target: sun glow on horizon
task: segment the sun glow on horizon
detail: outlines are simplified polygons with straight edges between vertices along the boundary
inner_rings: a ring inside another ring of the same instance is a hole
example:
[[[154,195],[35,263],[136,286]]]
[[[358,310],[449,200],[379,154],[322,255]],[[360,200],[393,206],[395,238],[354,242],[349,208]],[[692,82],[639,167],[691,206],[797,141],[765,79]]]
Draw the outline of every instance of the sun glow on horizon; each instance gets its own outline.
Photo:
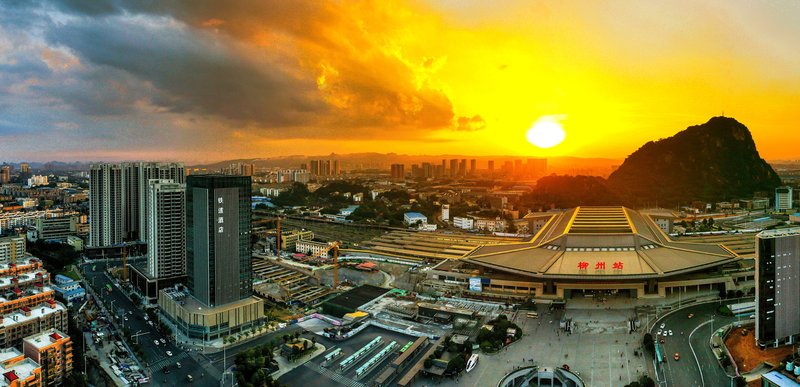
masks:
[[[564,117],[554,116],[543,116],[538,119],[526,133],[526,139],[535,146],[544,149],[551,148],[563,142],[566,137],[566,134],[560,121]]]

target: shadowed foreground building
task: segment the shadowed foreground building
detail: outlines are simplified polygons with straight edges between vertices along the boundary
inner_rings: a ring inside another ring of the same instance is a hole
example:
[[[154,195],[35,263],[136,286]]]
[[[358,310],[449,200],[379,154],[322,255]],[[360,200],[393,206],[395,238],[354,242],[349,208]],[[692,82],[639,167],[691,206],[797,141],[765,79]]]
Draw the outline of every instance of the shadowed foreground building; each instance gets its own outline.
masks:
[[[215,175],[193,175],[188,177],[186,188],[186,239],[188,291],[181,289],[164,289],[159,294],[158,303],[170,321],[178,326],[182,333],[188,337],[206,340],[212,340],[250,328],[261,323],[264,315],[263,300],[252,295],[252,277],[250,237],[251,209],[251,178],[247,176]]]
[[[755,335],[757,344],[762,347],[797,343],[800,332],[800,303],[797,298],[800,294],[800,228],[783,229],[763,231],[756,236],[756,324]]]

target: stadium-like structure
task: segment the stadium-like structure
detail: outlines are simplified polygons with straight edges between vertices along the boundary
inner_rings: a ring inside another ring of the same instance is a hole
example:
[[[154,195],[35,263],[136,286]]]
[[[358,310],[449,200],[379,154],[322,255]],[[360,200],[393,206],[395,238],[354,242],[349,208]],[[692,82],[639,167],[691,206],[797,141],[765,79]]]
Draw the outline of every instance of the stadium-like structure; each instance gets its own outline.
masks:
[[[535,294],[569,298],[577,293],[627,293],[632,297],[663,296],[672,291],[735,289],[740,281],[752,281],[753,272],[736,264],[740,257],[722,244],[692,243],[672,241],[657,222],[650,216],[622,206],[578,207],[553,215],[531,240],[523,242],[478,246],[460,259],[442,262],[431,270],[423,286],[451,293],[461,285],[466,286],[466,292],[488,296]]]

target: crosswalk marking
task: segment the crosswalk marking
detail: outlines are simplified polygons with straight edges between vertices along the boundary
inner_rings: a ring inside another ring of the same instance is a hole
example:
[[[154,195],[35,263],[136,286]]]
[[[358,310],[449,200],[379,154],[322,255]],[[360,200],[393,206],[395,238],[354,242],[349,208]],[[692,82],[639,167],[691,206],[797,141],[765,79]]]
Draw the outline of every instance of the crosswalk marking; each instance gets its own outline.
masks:
[[[159,360],[153,363],[151,363],[149,367],[147,367],[150,372],[160,371],[165,365],[174,363],[182,360],[189,357],[187,352],[181,352],[174,356],[170,357],[166,357]]]
[[[306,367],[337,382],[341,385],[351,387],[365,387],[366,385],[362,383],[356,381],[345,376],[332,371],[317,364],[308,362],[303,365]]]

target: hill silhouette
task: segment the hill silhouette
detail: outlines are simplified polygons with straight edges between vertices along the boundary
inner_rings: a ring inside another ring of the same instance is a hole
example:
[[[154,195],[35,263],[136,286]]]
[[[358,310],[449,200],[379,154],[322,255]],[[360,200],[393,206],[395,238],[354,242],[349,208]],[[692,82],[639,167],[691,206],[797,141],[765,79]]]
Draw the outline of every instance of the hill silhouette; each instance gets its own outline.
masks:
[[[781,183],[780,178],[768,163],[760,157],[748,128],[733,118],[725,117],[713,117],[706,123],[690,127],[669,138],[649,142],[627,157],[621,166],[608,177],[608,187],[625,202],[632,205],[649,205],[674,206],[696,200],[712,201],[751,197],[756,191],[771,191]]]

